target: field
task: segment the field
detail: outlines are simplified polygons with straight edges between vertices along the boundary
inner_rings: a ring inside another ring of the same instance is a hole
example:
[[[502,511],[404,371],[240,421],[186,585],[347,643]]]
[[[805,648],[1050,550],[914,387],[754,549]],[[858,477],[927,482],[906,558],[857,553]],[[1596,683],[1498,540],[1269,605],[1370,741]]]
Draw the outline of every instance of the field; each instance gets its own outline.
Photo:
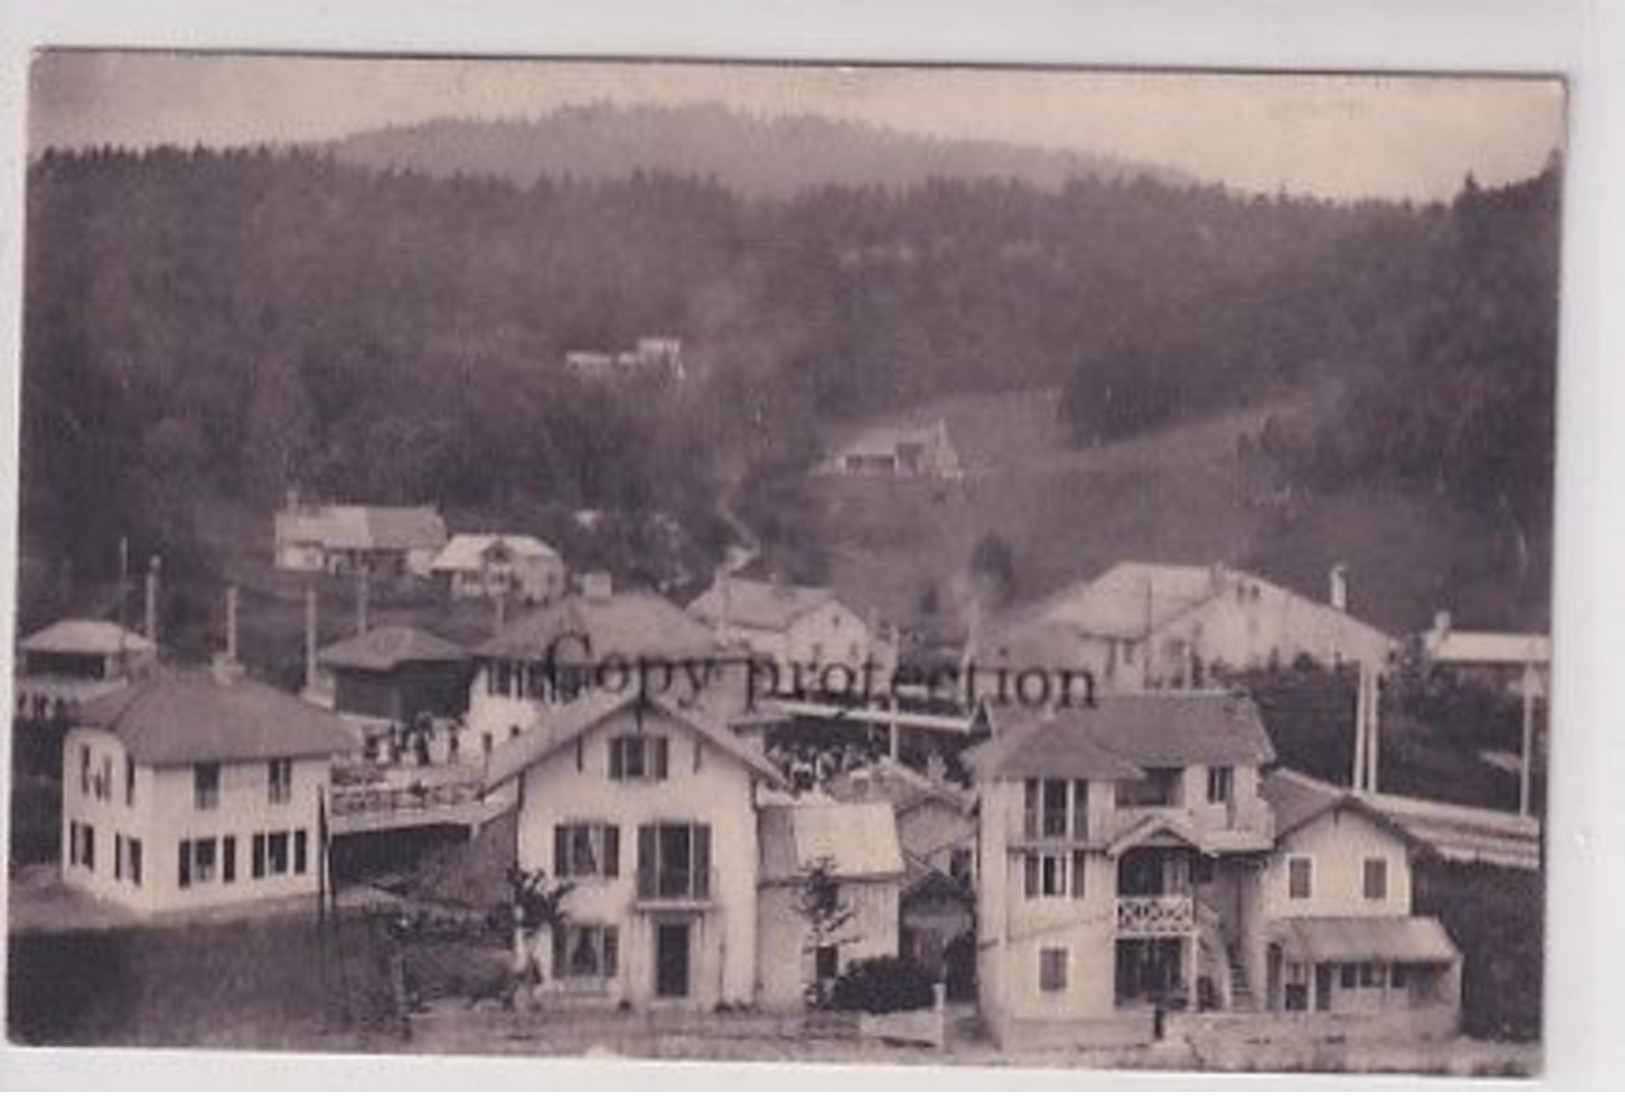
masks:
[[[1249,568],[1312,597],[1325,597],[1328,570],[1338,561],[1350,566],[1350,605],[1357,614],[1399,635],[1425,628],[1438,608],[1450,608],[1463,627],[1541,626],[1547,602],[1543,544],[1519,545],[1513,537],[1430,496],[1366,488],[1299,497],[1286,506],[1256,503],[1239,489],[1235,447],[1242,432],[1255,436],[1271,416],[1284,424],[1311,424],[1327,404],[1323,392],[1306,392],[1092,448],[1072,449],[1063,443],[1053,390],[952,397],[887,421],[915,422],[943,419],[968,471],[965,481],[953,484],[818,477],[813,481],[833,550],[833,584],[858,604],[874,604],[895,620],[914,620],[927,587],[935,587],[945,611],[952,611],[954,584],[980,537],[995,532],[1013,547],[1019,598],[1037,597],[1100,572],[1121,559],[1227,564]]]

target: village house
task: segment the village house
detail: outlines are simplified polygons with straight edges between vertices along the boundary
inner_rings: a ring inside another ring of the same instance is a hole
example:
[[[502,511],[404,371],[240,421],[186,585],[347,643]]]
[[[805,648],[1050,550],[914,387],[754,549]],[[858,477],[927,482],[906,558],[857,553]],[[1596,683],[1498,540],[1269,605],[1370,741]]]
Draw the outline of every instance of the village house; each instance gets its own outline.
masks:
[[[1511,633],[1464,630],[1456,627],[1449,612],[1441,610],[1435,614],[1433,626],[1421,636],[1422,653],[1430,666],[1445,669],[1456,675],[1480,681],[1520,697],[1545,698],[1550,665],[1550,637],[1539,633]]]
[[[563,558],[551,546],[534,537],[520,534],[456,534],[434,559],[430,568],[433,575],[444,583],[453,598],[509,599],[524,605],[545,604],[565,595],[567,574]]]
[[[635,683],[613,668],[642,657],[667,665],[687,659],[710,659],[723,653],[709,629],[663,597],[646,591],[615,591],[607,575],[583,575],[581,591],[520,616],[475,649],[467,719],[470,734],[485,752],[537,723],[551,709],[602,683],[617,692],[635,688]],[[723,683],[703,681],[708,700],[718,701]],[[681,676],[671,683],[673,690],[693,692],[693,682]],[[602,681],[594,673],[603,668]]]
[[[107,620],[64,619],[26,637],[19,644],[18,673],[14,682],[16,718],[34,722],[63,721],[72,717],[82,703],[119,689],[157,662],[157,649],[149,639]]]
[[[826,474],[906,479],[960,480],[964,475],[964,467],[959,454],[951,440],[945,420],[939,419],[926,426],[893,425],[873,427],[836,449],[819,469]]]
[[[518,866],[571,882],[563,931],[543,930],[532,943],[532,955],[548,989],[566,999],[638,1005],[678,1003],[703,1008],[751,1002],[755,997],[758,959],[758,794],[781,783],[776,769],[700,706],[599,690],[554,707],[534,727],[495,748],[485,784],[492,793],[506,791],[517,803]]]
[[[1232,976],[1238,943],[1257,931],[1238,895],[1256,885],[1273,845],[1271,810],[1258,794],[1259,772],[1275,756],[1254,705],[1244,697],[1214,692],[1108,694],[1093,708],[996,712],[994,737],[971,753],[979,798],[978,985],[983,1015],[1001,1042],[1044,1027],[1082,1043],[1140,1038],[1151,1007],[1158,1002],[1197,1004],[1199,995],[1222,1007],[1249,999],[1250,987]]]
[[[1089,669],[1101,690],[1202,688],[1222,672],[1284,666],[1306,657],[1325,667],[1360,663],[1380,670],[1397,650],[1397,640],[1348,613],[1347,569],[1333,568],[1326,602],[1315,601],[1250,573],[1217,564],[1205,567],[1123,562],[1094,579],[1074,585],[989,623],[976,655],[987,662],[1017,665],[1069,665]]]
[[[794,664],[811,667],[839,664],[857,669],[873,658],[878,665],[886,665],[892,656],[890,648],[859,615],[827,588],[743,579],[720,573],[711,587],[688,606],[688,614],[712,628],[720,645],[773,661],[786,674]]]
[[[1396,1030],[1413,1035],[1453,1033],[1459,1021],[1462,963],[1460,952],[1437,919],[1412,914],[1412,860],[1419,846],[1413,836],[1364,798],[1289,770],[1277,770],[1264,778],[1261,792],[1276,816],[1276,845],[1255,888],[1244,897],[1254,907],[1248,919],[1265,928],[1246,937],[1244,963],[1253,985],[1263,988],[1263,1006],[1272,1011],[1391,1017]]]
[[[900,889],[906,872],[893,814],[886,802],[846,803],[827,799],[794,799],[762,806],[759,816],[760,873],[758,887],[759,1004],[771,1008],[798,1008],[805,1002],[807,990],[816,982],[828,989],[851,964],[864,959],[898,954]],[[851,915],[827,940],[818,940],[802,906],[810,873],[821,864],[834,884],[839,907]]]
[[[428,722],[459,720],[467,707],[471,658],[461,647],[429,632],[407,626],[382,626],[337,642],[318,651],[317,660],[323,678],[312,698],[319,697],[362,734],[367,754],[377,755],[386,743],[400,743],[398,732]],[[456,761],[462,744],[453,736],[437,751]],[[418,748],[426,752],[431,748],[427,736]]]
[[[322,869],[322,805],[335,757],[356,749],[356,738],[336,716],[242,675],[240,669],[222,663],[212,670],[158,671],[82,706],[63,746],[62,875],[66,884],[145,915],[316,893]]]
[[[565,369],[578,379],[599,382],[683,382],[688,376],[682,353],[681,339],[669,336],[645,336],[639,338],[632,349],[616,352],[593,350],[573,350],[565,354]]]
[[[428,576],[434,559],[448,541],[444,520],[433,507],[337,505],[312,504],[302,501],[296,492],[290,492],[286,506],[274,516],[274,559],[277,569],[298,572],[350,573],[363,571],[380,577]]]

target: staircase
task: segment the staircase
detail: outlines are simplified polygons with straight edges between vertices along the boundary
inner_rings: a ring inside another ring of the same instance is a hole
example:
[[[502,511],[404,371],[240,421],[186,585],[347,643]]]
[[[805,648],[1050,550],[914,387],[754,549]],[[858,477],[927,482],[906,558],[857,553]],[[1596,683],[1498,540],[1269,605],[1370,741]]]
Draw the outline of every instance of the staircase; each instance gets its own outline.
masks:
[[[1257,1004],[1248,980],[1247,973],[1235,948],[1226,946],[1226,961],[1229,969],[1230,991],[1229,1010],[1235,1012],[1257,1012]]]

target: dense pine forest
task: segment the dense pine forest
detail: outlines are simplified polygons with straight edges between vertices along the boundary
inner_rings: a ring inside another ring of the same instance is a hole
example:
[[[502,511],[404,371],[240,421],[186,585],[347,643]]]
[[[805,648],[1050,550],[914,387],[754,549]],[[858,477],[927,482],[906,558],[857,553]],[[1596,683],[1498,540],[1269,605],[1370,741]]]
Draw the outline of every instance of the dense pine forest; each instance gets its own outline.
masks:
[[[286,488],[370,501],[419,501],[507,515],[553,506],[664,510],[720,548],[714,506],[721,482],[762,468],[799,468],[829,428],[946,393],[1058,386],[1068,435],[1080,446],[1314,387],[1335,393],[1317,426],[1244,438],[1311,490],[1357,483],[1430,493],[1541,539],[1550,535],[1560,165],[1505,189],[1465,184],[1451,204],[1341,204],[1124,175],[1076,178],[1054,187],[990,179],[937,179],[901,186],[824,186],[754,197],[714,179],[639,170],[616,178],[438,176],[344,163],[328,151],[187,150],[44,152],[29,172],[21,456],[24,556],[105,576],[120,533],[171,558],[196,558],[196,510],[219,498],[272,506]],[[692,375],[656,397],[578,381],[562,367],[566,350],[623,348],[648,333],[681,337]]]

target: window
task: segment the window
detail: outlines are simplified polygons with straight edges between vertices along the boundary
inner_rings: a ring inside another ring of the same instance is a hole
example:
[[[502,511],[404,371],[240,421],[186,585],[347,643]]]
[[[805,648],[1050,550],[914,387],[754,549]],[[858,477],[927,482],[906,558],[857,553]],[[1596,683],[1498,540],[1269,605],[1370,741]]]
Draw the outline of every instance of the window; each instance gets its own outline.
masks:
[[[135,788],[136,772],[133,757],[126,755],[125,760],[125,801],[127,806],[133,806],[135,802]]]
[[[1385,982],[1385,968],[1383,964],[1371,962],[1360,963],[1360,986],[1368,988],[1380,988]]]
[[[1050,993],[1064,991],[1067,987],[1068,950],[1063,948],[1042,948],[1039,954],[1039,987],[1042,992]]]
[[[90,793],[91,781],[90,775],[91,763],[91,751],[89,745],[81,745],[80,752],[80,780],[81,794],[87,797]]]
[[[255,833],[252,839],[252,851],[251,874],[254,879],[260,879],[264,877],[266,864],[266,833]]]
[[[1180,806],[1181,770],[1174,768],[1147,768],[1145,776],[1138,780],[1118,782],[1117,787],[1117,805],[1121,807]]]
[[[266,842],[266,870],[269,875],[286,875],[289,867],[289,834],[285,831],[268,833]]]
[[[616,976],[618,964],[618,931],[616,927],[587,924],[571,924],[553,932],[553,969],[556,978],[609,978]]]
[[[188,840],[181,840],[178,845],[177,872],[178,885],[182,890],[190,887],[192,879],[193,856],[192,851],[192,842]]]
[[[972,881],[973,867],[973,851],[966,848],[956,848],[950,851],[949,866],[949,876],[959,882],[968,884]]]
[[[1400,964],[1394,964],[1390,969],[1390,985],[1395,989],[1406,989],[1409,981],[1409,971],[1407,966]]]
[[[1366,858],[1363,865],[1363,895],[1368,900],[1379,901],[1387,898],[1387,860],[1383,858]]]
[[[554,833],[554,875],[559,878],[588,878],[595,877],[614,878],[618,876],[619,829],[615,826],[591,822],[557,824]]]
[[[204,883],[214,881],[217,863],[216,861],[217,843],[214,837],[192,841],[193,858],[192,883]]]
[[[299,875],[305,874],[307,867],[307,832],[303,829],[294,832],[293,839],[294,860],[293,865],[294,874]]]
[[[236,840],[234,836],[226,836],[221,839],[221,879],[223,883],[234,883],[236,876]]]
[[[123,835],[115,833],[115,851],[113,875],[115,880],[121,880],[124,874],[125,848],[125,839]]]
[[[1309,899],[1312,892],[1312,859],[1306,856],[1293,856],[1288,859],[1288,897],[1295,900]]]
[[[142,843],[140,839],[130,838],[127,843],[128,869],[128,876],[131,883],[138,887],[142,885]]]
[[[94,826],[87,824],[81,824],[80,831],[83,844],[82,845],[80,863],[86,870],[94,872],[96,847]]]
[[[1207,772],[1207,801],[1211,804],[1228,804],[1232,801],[1234,788],[1234,769],[1227,766],[1209,768]]]
[[[609,777],[614,780],[664,780],[668,777],[669,743],[665,736],[621,735],[610,740]]]
[[[104,801],[111,799],[113,794],[113,765],[111,756],[104,756],[102,760],[101,769],[95,783],[96,798]]]
[[[835,945],[820,945],[815,950],[815,978],[821,982],[833,980],[839,976],[839,948]]]
[[[220,768],[218,762],[194,765],[194,805],[196,810],[213,810],[218,806],[219,794]]]
[[[1024,782],[1023,801],[1024,837],[1029,840],[1071,838],[1079,841],[1087,836],[1087,782],[1080,780],[1030,779]]]
[[[1024,869],[1025,894],[1028,898],[1051,897],[1063,897],[1068,894],[1067,879],[1068,857],[1063,854],[1034,854],[1026,855]]]
[[[1071,886],[1070,893],[1073,898],[1082,898],[1085,894],[1086,864],[1086,853],[1079,848],[1071,853]]]
[[[79,823],[75,821],[70,821],[68,847],[69,866],[77,866],[79,862],[80,844]]]
[[[638,828],[638,896],[645,899],[707,899],[710,893],[710,827],[702,824],[644,824]]]
[[[1356,987],[1358,980],[1358,968],[1356,964],[1344,963],[1340,965],[1340,984],[1343,989],[1352,989]]]
[[[1073,780],[1072,785],[1072,799],[1071,803],[1072,823],[1071,834],[1074,840],[1084,840],[1088,834],[1088,783],[1083,780]]]
[[[1192,854],[1190,862],[1190,875],[1192,883],[1198,885],[1209,885],[1213,883],[1215,876],[1215,858],[1198,852]]]
[[[291,801],[292,779],[292,760],[287,758],[268,761],[268,801],[274,805],[286,804]]]
[[[1067,833],[1068,815],[1068,782],[1064,780],[1044,780],[1042,787],[1042,837],[1065,837]]]

